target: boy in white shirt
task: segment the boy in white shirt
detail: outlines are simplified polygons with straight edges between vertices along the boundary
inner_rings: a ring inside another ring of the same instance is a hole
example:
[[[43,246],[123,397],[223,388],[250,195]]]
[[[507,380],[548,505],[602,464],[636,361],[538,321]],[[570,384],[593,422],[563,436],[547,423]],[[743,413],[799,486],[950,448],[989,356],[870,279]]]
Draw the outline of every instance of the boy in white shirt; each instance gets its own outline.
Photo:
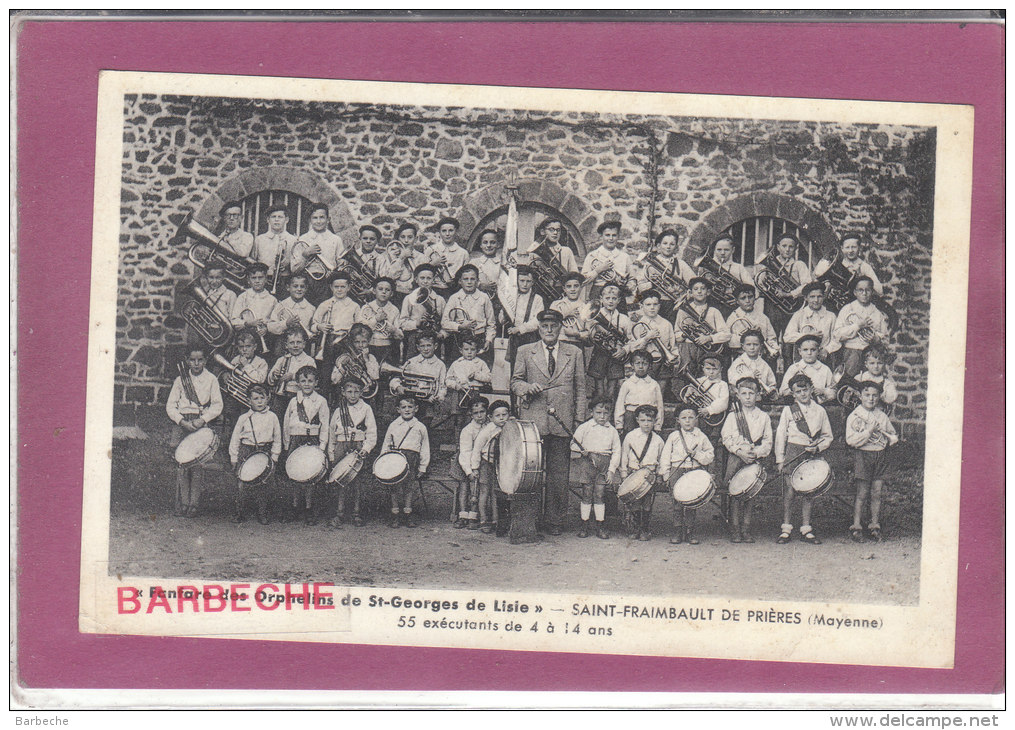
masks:
[[[714,461],[715,454],[712,444],[708,438],[697,426],[697,413],[694,407],[688,404],[678,404],[677,409],[678,428],[671,433],[665,444],[658,469],[667,488],[672,494],[674,486],[681,477],[694,470],[705,469]],[[674,536],[670,539],[671,544],[680,544],[685,541],[692,545],[700,544],[694,535],[697,508],[687,506],[674,500]]]
[[[429,263],[435,267],[437,274],[435,285],[439,292],[446,297],[450,296],[454,282],[460,268],[468,262],[469,256],[467,251],[457,243],[456,238],[460,225],[458,220],[450,216],[440,218],[436,227],[440,241],[426,249],[426,257]]]
[[[854,479],[857,489],[854,507],[854,518],[850,529],[851,539],[856,542],[864,542],[864,534],[861,522],[866,501],[870,497],[870,521],[868,527],[868,535],[874,542],[880,542],[882,537],[879,519],[884,478],[888,465],[886,451],[888,447],[897,443],[899,438],[890,420],[878,404],[882,391],[880,384],[870,381],[860,382],[860,392],[861,404],[847,417],[845,437],[847,445],[854,451]]]
[[[487,424],[487,412],[489,404],[483,396],[478,396],[469,403],[471,420],[460,430],[459,443],[458,462],[461,472],[456,498],[458,513],[453,526],[458,529],[467,527],[471,530],[479,529],[478,510],[478,500],[479,496],[478,477],[472,475],[472,455],[478,435]]]
[[[264,338],[268,334],[267,323],[277,303],[277,299],[265,289],[266,285],[268,268],[264,264],[256,263],[250,265],[247,270],[247,279],[250,287],[239,295],[233,304],[230,318],[234,329],[241,329],[245,327],[252,329],[259,338],[262,345],[262,352],[267,353],[269,349]]]
[[[761,385],[752,376],[740,380],[736,385],[736,401],[733,412],[728,415],[722,430],[723,444],[729,454],[724,481],[728,486],[732,478],[743,468],[764,459],[772,452],[773,436],[769,414],[756,407]],[[751,531],[753,499],[743,495],[731,495],[731,515],[732,543],[754,543],[754,538]]]
[[[277,416],[268,409],[268,391],[263,385],[255,384],[249,388],[250,409],[239,418],[233,431],[229,446],[230,461],[237,474],[237,510],[232,521],[241,524],[245,519],[244,511],[248,486],[239,479],[239,469],[246,460],[255,453],[264,453],[269,455],[272,462],[276,465],[282,449],[282,438],[281,429]],[[272,489],[273,476],[268,476],[266,481],[253,487],[253,495],[257,508],[257,519],[260,524],[265,525],[269,524],[268,507],[269,495]]]
[[[279,417],[283,418],[290,399],[299,391],[296,375],[304,366],[317,367],[315,360],[305,353],[306,339],[302,329],[287,330],[284,335],[286,352],[276,360],[267,376],[267,385],[272,388],[273,397],[272,402],[272,411]]]
[[[373,450],[377,442],[377,427],[373,409],[361,399],[362,384],[350,376],[339,383],[339,400],[331,416],[327,449],[329,461],[333,466],[350,453],[357,452],[362,460]],[[328,526],[339,530],[344,522],[346,501],[350,494],[352,499],[352,525],[359,527],[365,525],[360,515],[360,502],[363,477],[360,472],[345,484],[337,485],[337,502],[334,516],[329,519]]]
[[[479,433],[471,453],[471,478],[475,480],[479,489],[477,506],[478,510],[479,529],[485,534],[493,533],[497,518],[496,501],[494,497],[494,488],[496,483],[497,449],[496,440],[499,436],[504,425],[510,417],[510,406],[506,401],[498,400],[491,404],[488,411],[490,420]]]
[[[824,307],[824,285],[819,282],[812,282],[803,288],[804,305],[792,315],[783,334],[783,342],[790,351],[787,360],[792,360],[792,345],[796,344],[803,335],[814,334],[820,336],[818,357],[827,364],[832,365],[830,361],[831,355],[839,350],[841,346],[840,342],[832,336],[837,316]]]
[[[628,283],[634,273],[629,255],[618,245],[621,228],[619,221],[607,221],[599,225],[597,231],[601,237],[602,245],[589,252],[584,259],[581,271],[591,289],[588,298],[599,298],[603,287],[609,283],[618,284],[621,298],[625,297],[629,289]]]
[[[867,347],[863,354],[864,370],[854,379],[858,382],[875,382],[881,385],[882,389],[880,401],[885,407],[886,412],[890,410],[888,407],[892,406],[898,398],[897,388],[895,382],[887,370],[888,354],[883,345],[875,343]]]
[[[809,454],[815,454],[826,450],[833,441],[831,426],[825,410],[811,398],[812,383],[805,373],[798,373],[788,382],[795,403],[783,408],[775,436],[774,446],[777,470],[784,476],[783,501],[784,508],[782,529],[776,543],[783,544],[789,543],[793,528],[791,520],[792,505],[795,493],[789,478],[789,465]],[[811,515],[814,498],[810,496],[802,496],[802,524],[800,528],[801,541],[811,544],[821,544],[820,540],[814,535],[811,523]]]
[[[783,379],[780,391],[780,396],[791,396],[791,384],[794,377],[799,374],[804,374],[814,386],[813,397],[819,403],[833,400],[836,395],[836,379],[834,374],[828,366],[818,360],[818,354],[820,339],[818,335],[811,334],[800,337],[797,341],[797,348],[800,354],[800,360],[792,364],[787,370]]]
[[[308,276],[304,273],[296,273],[291,276],[288,283],[289,297],[281,301],[274,307],[267,325],[267,331],[277,338],[287,329],[302,328],[309,340],[311,336],[310,328],[315,308],[305,297],[308,289]]]
[[[213,374],[205,369],[206,357],[204,348],[199,346],[189,347],[187,362],[180,369],[180,375],[174,381],[167,400],[166,409],[167,415],[174,424],[172,440],[176,446],[188,435],[206,427],[218,432],[222,426],[218,419],[224,407],[218,380]],[[178,466],[174,512],[178,516],[196,517],[198,513],[198,506],[203,486],[204,470],[199,463],[188,467]]]
[[[291,270],[291,254],[296,238],[286,230],[289,221],[287,208],[283,205],[274,205],[267,210],[268,231],[257,236],[254,241],[252,257],[267,267],[268,289],[273,296],[284,287]]]
[[[726,324],[731,336],[728,344],[735,356],[741,354],[741,338],[747,331],[754,330],[761,332],[764,340],[764,345],[768,355],[773,358],[779,354],[778,340],[777,335],[769,318],[756,307],[756,290],[754,286],[748,285],[741,285],[735,290],[738,306],[726,320]]]
[[[478,271],[474,265],[466,264],[459,269],[457,279],[461,288],[449,296],[442,320],[442,328],[445,333],[445,354],[447,359],[454,359],[458,353],[458,344],[456,338],[451,336],[456,334],[467,335],[477,341],[480,356],[486,359],[492,358],[491,346],[496,333],[496,322],[492,303],[488,295],[478,289]]]
[[[854,377],[863,369],[863,352],[868,345],[877,342],[887,342],[890,332],[887,316],[872,303],[873,291],[873,283],[869,277],[859,277],[854,284],[854,300],[843,307],[837,315],[833,335],[842,343],[844,371],[847,376]]]
[[[638,428],[627,434],[623,441],[622,455],[619,476],[622,483],[630,474],[643,468],[650,468],[657,480],[664,446],[662,438],[654,432],[660,413],[654,405],[642,405],[635,410],[635,418]],[[650,519],[654,497],[654,493],[651,488],[646,495],[625,505],[630,522],[628,534],[629,539],[647,541],[651,538]]]
[[[446,300],[434,291],[435,268],[429,264],[421,264],[415,268],[416,287],[402,301],[398,326],[404,334],[404,358],[408,359],[418,353],[417,340],[420,334],[426,331],[442,339],[445,334],[441,327],[444,312],[446,308]]]
[[[637,413],[640,407],[646,405],[651,406],[655,409],[657,416],[656,428],[662,430],[663,408],[663,397],[660,384],[648,374],[652,361],[648,352],[644,350],[637,350],[629,357],[634,373],[621,383],[614,409],[614,425],[621,434],[626,434],[637,428]]]
[[[608,483],[612,483],[620,464],[621,444],[619,433],[609,422],[610,412],[609,402],[600,398],[592,404],[592,418],[578,426],[571,441],[571,456],[575,464],[572,468],[582,486],[582,496],[580,505],[582,525],[577,535],[581,539],[590,536],[593,507],[595,512],[595,535],[602,539],[608,539],[609,535],[605,527],[605,488]]]
[[[451,413],[459,413],[462,408],[468,408],[470,403],[481,388],[489,386],[492,380],[492,374],[488,365],[477,356],[478,350],[476,342],[470,338],[463,338],[460,342],[461,357],[454,361],[447,371],[445,381],[448,393],[447,411]]]
[[[767,400],[774,397],[777,387],[777,382],[770,366],[761,357],[761,351],[763,343],[763,334],[757,330],[748,330],[741,337],[743,353],[733,361],[728,372],[728,383],[734,384],[747,377],[755,379],[762,387],[761,398]]]
[[[419,481],[424,478],[430,461],[429,437],[426,426],[415,418],[418,403],[410,397],[402,395],[398,400],[397,409],[400,416],[388,426],[382,445],[381,455],[391,451],[400,451],[408,460],[408,476],[400,482],[390,488],[391,506],[391,515],[388,525],[392,528],[397,528],[403,525],[412,529],[419,525],[412,508],[413,493],[419,489]]]
[[[326,449],[330,414],[327,402],[316,390],[317,382],[317,369],[310,364],[300,368],[296,374],[298,391],[290,400],[285,413],[282,425],[283,448],[287,459],[301,445],[317,445],[323,453]],[[299,511],[304,510],[305,524],[309,526],[317,525],[320,515],[323,496],[320,492],[322,484],[314,483],[300,485],[288,479],[287,475],[281,477],[289,483],[290,493],[287,508],[291,507],[292,512],[284,511],[283,522],[299,518]]]

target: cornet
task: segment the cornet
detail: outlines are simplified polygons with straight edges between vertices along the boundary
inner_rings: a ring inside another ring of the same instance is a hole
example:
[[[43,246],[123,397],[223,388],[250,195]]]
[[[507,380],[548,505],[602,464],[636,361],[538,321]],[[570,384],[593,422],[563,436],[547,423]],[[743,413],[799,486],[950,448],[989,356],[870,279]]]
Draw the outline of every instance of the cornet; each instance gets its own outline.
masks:
[[[872,323],[869,318],[861,318],[860,315],[854,312],[849,315],[845,320],[845,324],[858,327],[857,336],[866,343],[869,344],[878,340]]]
[[[679,361],[679,355],[670,352],[662,343],[658,334],[648,339],[646,348],[655,363],[662,362],[665,366],[670,367],[676,365]],[[634,339],[640,339],[646,335],[652,328],[644,322],[637,322],[632,329],[632,335]]]

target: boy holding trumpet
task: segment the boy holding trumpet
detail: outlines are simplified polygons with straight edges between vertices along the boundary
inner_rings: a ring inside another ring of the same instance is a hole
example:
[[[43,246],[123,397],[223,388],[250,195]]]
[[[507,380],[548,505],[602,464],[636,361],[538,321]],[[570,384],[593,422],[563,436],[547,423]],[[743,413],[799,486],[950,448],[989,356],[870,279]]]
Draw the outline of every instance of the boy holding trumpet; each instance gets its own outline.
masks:
[[[884,477],[888,463],[885,453],[888,446],[896,444],[899,440],[891,421],[878,404],[883,390],[879,383],[864,380],[860,385],[860,404],[848,417],[846,423],[846,444],[854,450],[854,480],[857,486],[853,522],[850,528],[851,539],[855,542],[865,542],[861,521],[865,504],[869,495],[870,501],[870,521],[868,527],[868,536],[875,542],[881,541],[881,528],[879,518]]]

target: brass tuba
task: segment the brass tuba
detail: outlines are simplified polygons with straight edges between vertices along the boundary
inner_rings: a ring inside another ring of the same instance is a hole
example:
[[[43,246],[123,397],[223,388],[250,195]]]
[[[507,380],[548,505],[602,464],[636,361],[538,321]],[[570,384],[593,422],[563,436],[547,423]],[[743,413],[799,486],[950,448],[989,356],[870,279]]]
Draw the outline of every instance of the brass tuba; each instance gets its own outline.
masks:
[[[674,302],[677,307],[687,296],[688,287],[684,281],[673,273],[671,267],[666,265],[653,253],[645,253],[638,259],[645,270],[646,277],[652,286],[656,290],[664,297]]]
[[[194,280],[183,289],[192,297],[187,299],[180,307],[179,314],[211,348],[225,347],[232,340],[233,328],[227,316],[215,307],[206,291]]]
[[[221,247],[225,236],[218,236],[201,224],[194,220],[192,214],[188,214],[179,227],[176,233],[170,240],[170,244],[177,244],[189,238],[196,239],[188,251],[188,257],[194,264],[203,269],[215,264],[223,269],[225,283],[238,292],[242,292],[247,288],[246,273],[248,266],[251,262]]]
[[[341,256],[340,270],[349,276],[350,290],[350,296],[361,305],[369,299],[377,277],[373,271],[373,267],[368,267],[353,245],[351,246],[349,250]]]
[[[792,314],[801,307],[800,297],[791,293],[799,286],[787,270],[776,262],[771,266],[766,258],[755,277],[755,283],[760,294],[786,314]]]
[[[354,353],[352,346],[346,346],[345,351],[336,358],[335,367],[341,372],[343,377],[349,377],[358,380],[363,386],[362,397],[366,399],[374,398],[378,390],[378,384],[368,373],[365,359],[361,353]]]
[[[704,318],[698,315],[685,300],[677,309],[688,315],[680,323],[679,327],[685,339],[692,342],[701,336],[709,336],[714,335],[715,331]],[[723,343],[713,343],[703,346],[698,346],[707,352],[717,354],[723,350]]]
[[[708,281],[711,287],[710,298],[722,305],[733,309],[737,307],[736,289],[741,285],[741,281],[720,266],[710,255],[706,254],[695,263],[698,275]]]
[[[389,382],[389,390],[392,395],[399,395],[397,388],[401,387],[404,393],[412,397],[425,400],[435,397],[439,390],[437,377],[425,374],[408,372],[403,368],[398,368],[382,362],[381,367],[381,373],[394,375]]]

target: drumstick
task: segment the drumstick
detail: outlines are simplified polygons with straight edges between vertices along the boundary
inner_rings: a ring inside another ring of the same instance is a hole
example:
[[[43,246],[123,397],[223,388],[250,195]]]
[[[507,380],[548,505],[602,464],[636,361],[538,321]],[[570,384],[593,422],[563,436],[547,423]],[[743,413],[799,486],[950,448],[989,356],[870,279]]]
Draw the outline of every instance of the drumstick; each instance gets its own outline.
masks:
[[[556,414],[555,408],[551,407],[547,409],[548,414],[554,418],[571,438],[574,443],[578,446],[582,456],[587,456],[590,454],[577,439],[574,434]]]
[[[784,468],[797,461],[804,456],[810,455],[810,452],[804,451],[799,454],[789,461],[784,463],[783,468]],[[783,476],[783,473],[777,473],[772,477],[765,482],[763,486],[767,486],[770,482],[771,483],[775,481],[779,478]]]

